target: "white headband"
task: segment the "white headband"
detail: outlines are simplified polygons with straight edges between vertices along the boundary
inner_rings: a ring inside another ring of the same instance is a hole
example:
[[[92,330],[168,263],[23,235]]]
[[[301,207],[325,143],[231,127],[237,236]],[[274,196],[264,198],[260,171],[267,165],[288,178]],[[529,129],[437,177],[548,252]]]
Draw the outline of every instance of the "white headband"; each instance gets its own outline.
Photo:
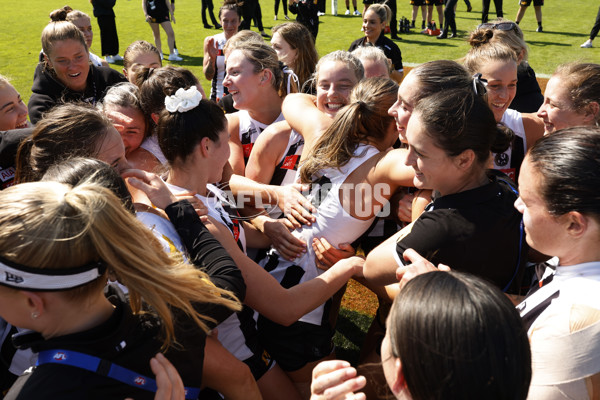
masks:
[[[63,269],[33,268],[22,265],[12,262],[0,257],[0,284],[6,286],[18,289],[37,291],[54,291],[70,289],[86,284],[93,281],[104,274],[106,267],[104,263],[99,261],[95,261],[80,267]]]

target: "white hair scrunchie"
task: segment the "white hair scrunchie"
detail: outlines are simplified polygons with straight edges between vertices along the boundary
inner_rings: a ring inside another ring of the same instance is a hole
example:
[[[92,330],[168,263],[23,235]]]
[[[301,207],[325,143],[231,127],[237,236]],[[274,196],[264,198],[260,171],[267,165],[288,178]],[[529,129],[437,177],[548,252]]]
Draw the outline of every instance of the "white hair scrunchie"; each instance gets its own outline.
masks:
[[[164,103],[166,108],[170,112],[186,112],[198,106],[202,98],[202,94],[198,90],[196,86],[191,86],[188,90],[181,88],[176,91],[174,95],[166,96]]]

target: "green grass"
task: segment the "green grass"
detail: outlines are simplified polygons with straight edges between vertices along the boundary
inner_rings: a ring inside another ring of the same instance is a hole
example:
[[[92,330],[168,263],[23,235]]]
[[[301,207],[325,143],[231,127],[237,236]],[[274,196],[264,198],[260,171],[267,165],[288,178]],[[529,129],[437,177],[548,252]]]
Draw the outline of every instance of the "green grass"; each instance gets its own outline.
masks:
[[[528,10],[521,24],[530,47],[530,63],[538,74],[551,74],[557,64],[569,61],[583,61],[600,62],[600,38],[594,49],[580,49],[579,45],[585,40],[593,23],[598,4],[589,0],[550,1],[543,8],[545,33],[535,33],[536,24],[533,7]],[[92,14],[92,8],[88,0],[27,0],[10,7],[10,12],[0,13],[0,20],[0,73],[9,76],[25,101],[29,100],[33,74],[40,48],[40,33],[47,22],[49,12],[67,3],[74,8]],[[404,62],[409,66],[437,59],[458,59],[467,52],[468,46],[463,37],[480,22],[481,1],[473,0],[474,12],[466,13],[464,2],[460,1],[457,13],[457,26],[464,39],[440,40],[415,33],[402,36],[404,40],[397,42],[403,54]],[[201,77],[203,38],[218,32],[213,29],[208,31],[202,27],[200,0],[177,0],[175,29],[178,48],[184,57],[184,61],[177,64],[189,68]],[[330,16],[330,1],[326,0],[328,15],[322,17],[317,42],[317,49],[321,55],[337,49],[347,49],[352,41],[362,35],[360,31],[361,18],[342,15],[345,9],[344,2],[338,0],[339,16]],[[140,0],[118,0],[115,8],[119,38],[122,53],[129,43],[139,39],[153,41],[150,27],[144,22]],[[274,24],[282,23],[283,11],[279,9],[279,21],[273,21],[273,0],[262,0],[263,22],[268,33]],[[405,16],[410,19],[412,8],[407,0],[397,0],[399,17]],[[505,16],[514,20],[518,6],[516,0],[504,1]],[[92,23],[95,33],[92,49],[96,54],[100,54],[100,39],[96,21],[92,16]],[[166,50],[166,37],[163,33],[163,46]],[[8,0],[1,0],[2,4],[8,7]],[[203,82],[204,89],[208,89],[208,82]],[[115,65],[115,69],[120,70],[123,66]],[[213,0],[218,9],[219,0]]]

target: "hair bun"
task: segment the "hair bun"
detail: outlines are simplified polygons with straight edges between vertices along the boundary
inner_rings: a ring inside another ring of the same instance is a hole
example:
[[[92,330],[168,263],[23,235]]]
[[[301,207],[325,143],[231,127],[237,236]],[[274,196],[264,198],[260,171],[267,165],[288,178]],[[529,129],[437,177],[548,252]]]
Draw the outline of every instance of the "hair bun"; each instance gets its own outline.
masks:
[[[491,39],[494,35],[493,29],[478,29],[472,32],[468,40],[469,43],[472,48],[476,48],[483,45],[489,43]]]
[[[66,21],[67,16],[69,12],[73,11],[73,10],[70,6],[66,5],[63,8],[57,9],[53,11],[49,14],[49,16],[52,22],[62,21]]]

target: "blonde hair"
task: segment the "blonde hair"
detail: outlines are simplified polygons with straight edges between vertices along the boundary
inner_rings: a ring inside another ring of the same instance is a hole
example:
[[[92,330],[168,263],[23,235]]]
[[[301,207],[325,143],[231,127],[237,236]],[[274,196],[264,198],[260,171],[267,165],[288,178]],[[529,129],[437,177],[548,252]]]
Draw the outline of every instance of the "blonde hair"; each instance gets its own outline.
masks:
[[[471,74],[480,72],[481,68],[486,64],[493,61],[509,62],[512,61],[518,64],[517,54],[512,48],[500,41],[494,42],[490,42],[491,37],[488,33],[492,30],[486,29],[479,29],[471,34],[469,41],[471,48],[463,60],[464,66]]]
[[[202,330],[209,331],[206,322],[213,320],[196,312],[192,303],[206,303],[219,304],[238,311],[241,307],[234,295],[210,284],[206,274],[190,265],[176,262],[165,253],[154,235],[130,214],[110,190],[97,184],[85,181],[73,187],[55,182],[40,182],[19,184],[0,192],[0,254],[8,260],[33,268],[45,269],[74,268],[95,261],[101,261],[107,265],[109,271],[95,281],[78,288],[65,291],[64,295],[71,301],[80,301],[101,291],[106,281],[108,272],[114,274],[129,290],[131,307],[134,313],[141,313],[149,306],[151,311],[157,314],[163,322],[164,346],[168,347],[174,340],[174,322],[171,307],[178,308],[191,317]]]
[[[386,25],[389,25],[391,19],[392,13],[390,8],[387,4],[383,3],[384,4],[378,3],[373,3],[375,4],[371,4],[367,10],[365,10],[365,14],[369,9],[377,14],[381,21],[386,23]]]
[[[346,67],[352,71],[358,82],[364,78],[364,67],[362,63],[356,56],[349,52],[341,50],[336,50],[338,51],[331,52],[320,58],[316,66],[313,80],[315,85],[318,84],[319,76],[319,72],[324,63],[329,62],[340,62],[346,65]]]
[[[491,35],[489,39],[490,43],[500,42],[512,48],[518,56],[523,52],[523,56],[522,61],[528,61],[528,47],[525,41],[523,32],[516,22],[514,28],[510,30],[505,30],[485,28],[478,28],[472,34],[478,31],[491,31],[486,34]],[[514,22],[507,19],[500,18],[488,22],[494,24],[505,22],[504,23]]]
[[[231,37],[225,44],[223,51],[225,53],[232,51],[237,48],[242,47],[245,43],[250,42],[261,43],[265,43],[263,38],[259,33],[249,30],[242,30]]]
[[[388,115],[388,110],[396,100],[398,85],[389,78],[375,77],[361,80],[353,89],[350,98],[350,103],[338,112],[329,128],[320,136],[302,164],[301,169],[301,179],[303,183],[311,182],[325,168],[339,168],[344,165],[352,158],[359,144],[364,143],[380,142],[386,135],[389,127],[394,121],[393,117]]]

